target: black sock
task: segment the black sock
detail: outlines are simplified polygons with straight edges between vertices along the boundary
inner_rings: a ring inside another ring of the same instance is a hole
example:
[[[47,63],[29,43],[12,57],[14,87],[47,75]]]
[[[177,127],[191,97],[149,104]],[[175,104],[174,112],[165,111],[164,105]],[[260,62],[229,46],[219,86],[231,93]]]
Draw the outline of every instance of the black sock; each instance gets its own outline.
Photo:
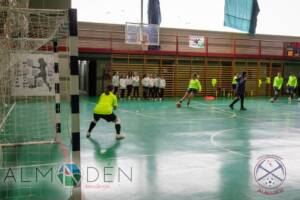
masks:
[[[116,133],[119,134],[120,134],[121,129],[121,125],[119,124],[115,124]]]
[[[90,133],[92,130],[96,125],[96,124],[93,120],[90,124],[90,126],[88,132]]]

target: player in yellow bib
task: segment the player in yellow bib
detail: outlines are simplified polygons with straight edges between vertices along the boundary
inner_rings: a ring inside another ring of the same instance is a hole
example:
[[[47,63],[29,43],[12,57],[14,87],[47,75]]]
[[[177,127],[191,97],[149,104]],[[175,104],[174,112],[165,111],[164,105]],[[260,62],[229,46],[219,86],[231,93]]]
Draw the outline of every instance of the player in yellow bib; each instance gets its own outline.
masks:
[[[187,97],[188,99],[187,106],[189,106],[191,100],[198,91],[201,92],[202,88],[201,84],[198,78],[198,75],[197,74],[193,74],[192,78],[190,79],[188,88],[184,95],[178,103],[177,101],[177,105],[181,106],[181,104]]]
[[[121,123],[120,118],[116,116],[113,112],[113,110],[117,109],[118,105],[117,101],[117,97],[113,94],[113,86],[109,85],[104,93],[100,96],[99,100],[94,109],[94,119],[90,124],[90,126],[88,132],[86,136],[89,138],[91,136],[91,132],[101,118],[107,121],[108,122],[113,122],[115,123],[116,135],[116,139],[122,139],[126,137],[120,133],[121,131]]]
[[[238,73],[237,73],[233,76],[232,83],[232,88],[233,96],[237,95],[236,94],[237,83]]]
[[[289,100],[290,102],[295,95],[295,92],[297,88],[298,85],[297,78],[293,72],[291,72],[288,79],[287,88],[287,92],[289,95],[288,101]]]
[[[279,94],[280,91],[282,87],[283,83],[283,76],[282,78],[281,73],[278,73],[276,77],[274,77],[273,84],[274,93],[274,97],[272,98],[271,98],[270,102],[273,103],[276,101],[277,101]]]

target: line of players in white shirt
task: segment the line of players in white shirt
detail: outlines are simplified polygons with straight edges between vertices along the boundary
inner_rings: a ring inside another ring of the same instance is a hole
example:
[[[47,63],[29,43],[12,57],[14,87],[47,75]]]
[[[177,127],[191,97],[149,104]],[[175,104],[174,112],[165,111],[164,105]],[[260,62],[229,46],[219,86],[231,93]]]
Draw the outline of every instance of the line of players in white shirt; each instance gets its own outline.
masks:
[[[162,100],[164,97],[164,90],[166,86],[166,82],[163,76],[160,77],[156,75],[146,74],[143,76],[142,80],[141,80],[136,72],[132,73],[133,72],[129,72],[127,76],[123,75],[119,75],[118,72],[114,72],[113,75],[112,80],[112,84],[114,88],[114,94],[118,95],[119,89],[120,91],[120,96],[121,100],[125,98],[125,91],[127,91],[127,98],[130,99],[133,97],[135,99],[139,99],[140,97],[139,92],[140,82],[143,88],[143,98],[146,99],[158,99]],[[133,90],[133,95],[132,93]]]

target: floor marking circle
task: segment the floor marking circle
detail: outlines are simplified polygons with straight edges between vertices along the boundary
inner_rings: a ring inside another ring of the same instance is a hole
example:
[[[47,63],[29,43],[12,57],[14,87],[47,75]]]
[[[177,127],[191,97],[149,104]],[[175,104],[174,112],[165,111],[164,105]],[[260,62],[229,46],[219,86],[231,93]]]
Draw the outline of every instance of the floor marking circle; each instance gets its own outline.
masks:
[[[236,151],[234,151],[230,149],[220,145],[215,141],[215,137],[219,135],[223,134],[230,131],[237,130],[242,130],[246,128],[230,128],[232,129],[227,129],[219,131],[216,132],[211,135],[210,140],[211,144],[212,144],[218,148],[228,152],[234,154],[244,157],[248,157],[247,158],[251,157],[251,156],[241,153],[240,153]]]

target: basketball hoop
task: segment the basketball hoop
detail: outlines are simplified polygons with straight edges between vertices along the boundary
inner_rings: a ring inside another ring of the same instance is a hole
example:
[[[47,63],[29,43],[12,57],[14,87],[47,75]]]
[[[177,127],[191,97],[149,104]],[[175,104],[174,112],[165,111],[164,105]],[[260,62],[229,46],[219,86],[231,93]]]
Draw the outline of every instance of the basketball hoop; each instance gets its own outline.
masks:
[[[149,36],[148,33],[144,32],[143,35],[141,42],[142,49],[143,51],[147,51],[148,49],[149,44],[150,44],[149,40]]]
[[[148,51],[148,46],[150,44],[146,41],[141,41],[141,46],[143,51]]]

